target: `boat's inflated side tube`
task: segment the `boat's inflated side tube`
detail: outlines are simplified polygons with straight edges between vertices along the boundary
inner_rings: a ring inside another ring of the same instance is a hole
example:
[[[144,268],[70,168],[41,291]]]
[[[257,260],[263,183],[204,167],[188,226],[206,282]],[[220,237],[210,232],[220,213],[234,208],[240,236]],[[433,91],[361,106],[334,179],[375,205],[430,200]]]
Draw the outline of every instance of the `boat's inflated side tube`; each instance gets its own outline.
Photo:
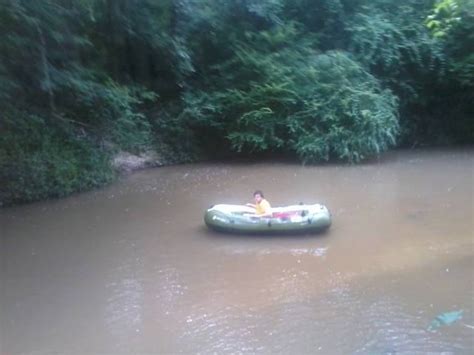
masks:
[[[213,206],[206,211],[204,218],[206,225],[210,228],[221,232],[258,234],[263,233],[309,233],[321,231],[327,229],[331,224],[331,215],[326,206],[320,204],[308,205],[294,205],[283,207],[272,208],[273,217],[260,217],[255,214],[255,210],[249,207],[240,205],[231,205],[221,204]]]

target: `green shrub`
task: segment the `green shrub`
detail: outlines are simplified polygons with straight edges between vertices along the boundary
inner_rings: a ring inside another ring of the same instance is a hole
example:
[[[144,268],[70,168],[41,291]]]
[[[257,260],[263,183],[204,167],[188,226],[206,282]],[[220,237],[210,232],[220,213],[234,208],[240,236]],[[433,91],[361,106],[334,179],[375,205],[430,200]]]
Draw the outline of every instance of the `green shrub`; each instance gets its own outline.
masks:
[[[305,162],[315,162],[335,158],[355,162],[383,151],[395,143],[398,132],[397,100],[389,90],[382,89],[378,81],[345,53],[336,51],[320,54],[311,49],[311,42],[298,41],[299,31],[293,23],[270,31],[263,31],[257,34],[249,34],[246,43],[236,42],[234,57],[219,67],[219,78],[213,92],[190,93],[184,98],[187,105],[186,115],[192,126],[209,128],[204,138],[214,142],[224,139],[228,142],[227,149],[245,153],[276,151],[296,154]],[[241,80],[248,77],[248,81]]]
[[[182,109],[178,104],[170,104],[166,106],[150,115],[151,116],[152,128],[154,140],[154,148],[162,159],[168,163],[177,163],[192,162],[204,157],[205,154],[197,142],[196,137],[196,133],[189,127],[181,114]]]
[[[63,103],[61,107],[62,114],[77,123],[100,139],[112,143],[121,149],[135,152],[139,152],[149,147],[152,141],[150,124],[147,118],[139,109],[143,103],[149,101],[153,102],[156,98],[155,94],[139,87],[120,85],[102,73],[98,73],[88,70],[78,68],[64,73],[57,79],[58,92],[57,97]]]
[[[292,133],[292,145],[303,161],[316,161],[334,158],[355,162],[380,153],[395,145],[399,128],[397,114],[397,99],[388,89],[382,89],[377,79],[365,71],[359,64],[343,53],[337,52],[330,52],[314,57],[311,67],[315,76],[311,80],[314,84],[312,91],[308,82],[301,94],[305,96],[303,110],[295,113],[295,119],[290,121],[289,126]],[[309,73],[300,77],[301,82],[309,79]]]
[[[5,134],[0,135],[0,181],[2,181],[0,192],[0,204],[9,205],[13,203],[28,202],[49,197],[57,197],[64,196],[77,191],[82,191],[105,184],[113,179],[115,174],[110,164],[110,155],[96,144],[85,137],[81,137],[79,132],[60,130],[48,126],[48,120],[36,115],[16,112],[14,116],[6,115],[2,126]]]

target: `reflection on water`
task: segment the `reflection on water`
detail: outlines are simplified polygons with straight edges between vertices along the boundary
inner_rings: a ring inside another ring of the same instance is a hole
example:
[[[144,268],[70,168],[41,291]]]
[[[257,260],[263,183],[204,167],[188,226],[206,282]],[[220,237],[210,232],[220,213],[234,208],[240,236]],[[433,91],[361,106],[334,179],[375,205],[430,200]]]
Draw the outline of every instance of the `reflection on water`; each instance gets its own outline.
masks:
[[[106,329],[110,332],[111,337],[120,341],[119,347],[129,346],[132,342],[138,342],[137,337],[132,333],[140,333],[143,322],[143,309],[144,297],[143,282],[140,278],[140,276],[130,271],[130,264],[121,267],[116,270],[121,276],[117,281],[111,282],[106,285],[106,290],[110,295],[106,301],[105,312],[104,316]]]
[[[392,153],[373,163],[357,166],[333,165],[306,167],[284,163],[224,164],[200,164],[161,168],[136,173],[108,188],[64,199],[1,210],[0,353],[221,353],[225,352],[262,353],[470,353],[474,348],[473,279],[473,150],[460,151],[428,151]],[[322,202],[332,210],[334,222],[327,234],[313,236],[229,236],[208,231],[203,225],[203,213],[208,206],[217,203],[246,203],[256,188],[262,188],[273,205],[302,202]],[[463,309],[463,319],[429,332],[431,322],[438,314]]]

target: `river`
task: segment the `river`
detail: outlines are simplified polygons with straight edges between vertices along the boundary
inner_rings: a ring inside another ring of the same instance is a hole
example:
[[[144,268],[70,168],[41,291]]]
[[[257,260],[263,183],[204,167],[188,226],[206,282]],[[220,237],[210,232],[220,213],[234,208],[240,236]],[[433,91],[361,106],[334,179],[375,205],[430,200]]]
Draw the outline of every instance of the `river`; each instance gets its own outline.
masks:
[[[0,210],[1,255],[0,316],[1,327],[0,354],[89,353],[311,353],[332,354],[367,353],[473,353],[474,343],[473,149],[443,150],[393,151],[372,162],[360,165],[330,164],[319,166],[303,166],[289,162],[204,163],[157,168],[134,173],[106,188],[65,198]],[[307,236],[239,236],[220,234],[207,230],[203,223],[204,209],[216,203],[250,203],[254,189],[262,189],[273,206],[300,202],[325,204],[332,212],[333,224],[326,233]],[[462,310],[462,318],[428,329],[438,314]]]

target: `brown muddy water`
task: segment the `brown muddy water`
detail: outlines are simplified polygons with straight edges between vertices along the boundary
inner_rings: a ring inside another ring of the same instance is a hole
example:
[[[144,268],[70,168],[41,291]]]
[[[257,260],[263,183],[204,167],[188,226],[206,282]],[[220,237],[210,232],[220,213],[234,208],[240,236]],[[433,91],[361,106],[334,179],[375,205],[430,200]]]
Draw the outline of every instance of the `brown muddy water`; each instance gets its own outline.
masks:
[[[310,353],[339,354],[362,353],[470,353],[474,350],[473,150],[394,151],[371,163],[357,166],[343,165],[307,166],[277,162],[236,164],[227,163],[199,164],[160,168],[134,173],[108,188],[63,199],[1,210],[0,354],[87,353]],[[212,203],[249,203],[256,188],[262,189],[273,205],[320,202],[326,204],[333,213],[333,224],[327,233],[313,236],[232,236],[213,233],[203,226],[203,213]],[[452,311],[463,311],[462,319],[428,330],[436,316]]]

